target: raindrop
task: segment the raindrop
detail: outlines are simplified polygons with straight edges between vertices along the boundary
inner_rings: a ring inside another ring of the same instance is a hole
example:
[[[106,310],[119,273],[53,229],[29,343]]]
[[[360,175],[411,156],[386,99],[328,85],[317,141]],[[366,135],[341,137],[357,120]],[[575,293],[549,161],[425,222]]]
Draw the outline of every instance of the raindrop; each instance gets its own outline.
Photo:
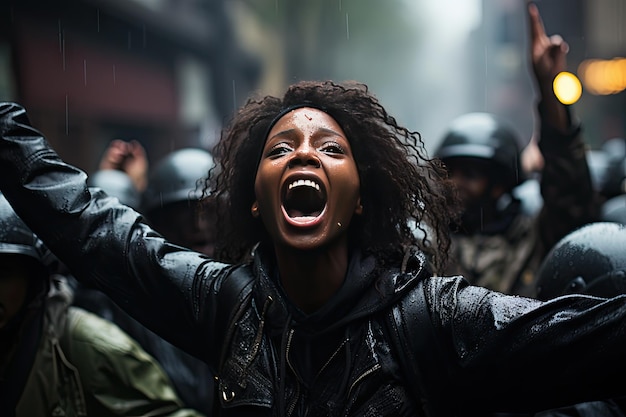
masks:
[[[97,9],[97,31],[99,34],[100,30],[100,16],[99,9]]]
[[[63,52],[62,41],[62,32],[61,25],[61,21],[59,18],[58,22],[58,26],[59,26],[58,30],[59,42],[59,52],[61,53]]]
[[[116,85],[116,67],[114,63],[113,66],[113,84]]]
[[[62,48],[61,46],[62,53],[62,57],[63,69],[64,73],[66,69],[66,65],[65,48],[65,39],[63,35],[61,37],[62,41],[61,39]]]
[[[349,40],[349,17],[347,12],[346,14],[346,32],[347,40]]]
[[[233,96],[233,105],[234,111],[236,114],[237,108],[236,91],[235,79],[234,81],[234,78],[232,82]]]
[[[143,38],[142,41],[142,45],[145,50],[146,47],[147,39],[146,32],[146,28],[144,23],[142,26],[142,34]]]
[[[132,45],[132,35],[130,31],[128,31],[127,40],[127,49],[130,50]]]
[[[69,121],[68,102],[68,96],[66,93],[65,98],[65,121],[66,127],[65,132],[67,136],[69,133]]]
[[[480,222],[481,232],[484,228],[484,212],[482,207],[481,206],[480,213]]]
[[[84,84],[86,87],[87,83],[87,68],[86,59],[84,59]]]

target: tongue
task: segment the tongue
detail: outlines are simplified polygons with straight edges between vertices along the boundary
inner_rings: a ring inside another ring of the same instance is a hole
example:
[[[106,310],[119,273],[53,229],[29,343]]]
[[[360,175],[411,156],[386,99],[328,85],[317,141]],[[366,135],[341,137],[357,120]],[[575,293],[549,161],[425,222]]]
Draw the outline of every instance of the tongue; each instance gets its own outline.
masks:
[[[287,213],[290,218],[294,218],[294,219],[298,218],[309,219],[318,217],[321,213],[321,211],[316,211],[308,213],[306,213],[300,210],[294,209],[293,208],[288,210],[287,209]]]

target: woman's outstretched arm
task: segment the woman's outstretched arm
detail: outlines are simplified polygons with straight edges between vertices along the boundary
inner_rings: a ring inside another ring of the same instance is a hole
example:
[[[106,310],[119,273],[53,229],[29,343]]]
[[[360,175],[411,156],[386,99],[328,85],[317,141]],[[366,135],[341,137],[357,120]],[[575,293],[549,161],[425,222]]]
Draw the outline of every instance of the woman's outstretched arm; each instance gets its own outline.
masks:
[[[0,189],[18,214],[78,279],[105,292],[130,314],[166,339],[197,356],[212,357],[212,333],[216,304],[211,298],[217,293],[214,289],[225,275],[226,265],[215,262],[199,254],[168,243],[157,233],[143,223],[141,215],[100,191],[88,188],[86,183],[87,175],[81,170],[62,161],[40,132],[31,126],[24,108],[14,103],[0,103]]]

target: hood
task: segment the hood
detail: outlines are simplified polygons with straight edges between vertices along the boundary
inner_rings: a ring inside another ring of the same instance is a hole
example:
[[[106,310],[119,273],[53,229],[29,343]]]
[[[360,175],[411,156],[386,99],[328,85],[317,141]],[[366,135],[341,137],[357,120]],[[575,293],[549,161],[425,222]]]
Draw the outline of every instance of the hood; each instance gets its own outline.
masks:
[[[383,269],[372,255],[366,256],[357,250],[351,253],[346,279],[338,291],[319,310],[307,315],[289,301],[278,279],[278,274],[274,265],[273,251],[258,247],[254,254],[254,270],[256,281],[255,302],[260,310],[270,296],[272,300],[266,311],[267,324],[272,330],[281,331],[288,327],[293,327],[312,335],[318,335],[332,331],[358,319],[386,309],[394,303],[426,276],[430,276],[424,254],[415,248],[408,249],[402,264]]]

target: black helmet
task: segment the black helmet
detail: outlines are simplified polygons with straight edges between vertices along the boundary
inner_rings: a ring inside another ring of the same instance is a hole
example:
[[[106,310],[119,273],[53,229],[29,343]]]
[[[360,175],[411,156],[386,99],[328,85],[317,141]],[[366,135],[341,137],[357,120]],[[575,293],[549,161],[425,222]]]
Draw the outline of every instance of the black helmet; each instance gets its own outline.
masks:
[[[606,154],[607,164],[605,176],[600,191],[607,199],[626,192],[626,140],[623,138],[613,138],[606,141],[602,146],[602,151]]]
[[[97,187],[102,189],[109,195],[118,198],[121,203],[137,209],[139,207],[140,195],[129,176],[125,173],[121,171],[112,169],[108,169],[104,170],[100,170],[89,176],[88,181],[88,185],[92,187]]]
[[[606,178],[600,191],[605,197],[610,198],[621,194],[626,193],[626,159],[619,161],[612,161],[607,168]]]
[[[511,187],[521,184],[525,178],[522,170],[520,157],[521,151],[521,143],[515,131],[492,114],[480,112],[465,114],[453,120],[434,156],[444,161],[453,158],[476,158],[493,162],[503,170],[500,177],[506,179]]]
[[[626,225],[610,222],[599,222],[586,225],[568,234],[557,243],[544,260],[538,271],[537,292],[537,299],[546,300],[565,294],[580,293],[604,297],[612,297],[626,292],[626,233]]]
[[[604,150],[600,149],[601,150],[588,150],[586,153],[586,158],[592,183],[594,189],[600,192],[602,191],[607,183],[609,172],[609,168],[610,158]]]
[[[541,194],[540,183],[539,179],[535,178],[529,178],[523,183],[512,190],[512,195],[516,198],[521,201],[521,205],[522,211],[530,216],[534,216],[539,213],[543,205],[543,198]]]
[[[54,258],[44,245],[42,241],[36,236],[16,214],[10,204],[2,194],[0,194],[0,253],[5,254],[15,254],[28,256],[37,260],[43,266],[49,266]]]
[[[613,137],[613,138],[606,140],[601,146],[602,151],[606,154],[610,162],[620,162],[626,158],[626,139],[619,137]]]
[[[207,151],[196,148],[186,148],[172,152],[159,162],[150,174],[147,187],[142,196],[141,210],[145,213],[164,205],[180,201],[197,200],[202,197],[203,185],[201,181],[215,165],[212,155]]]
[[[616,196],[609,199],[602,204],[600,217],[602,221],[611,222],[621,223],[626,225],[626,194],[621,194]]]

